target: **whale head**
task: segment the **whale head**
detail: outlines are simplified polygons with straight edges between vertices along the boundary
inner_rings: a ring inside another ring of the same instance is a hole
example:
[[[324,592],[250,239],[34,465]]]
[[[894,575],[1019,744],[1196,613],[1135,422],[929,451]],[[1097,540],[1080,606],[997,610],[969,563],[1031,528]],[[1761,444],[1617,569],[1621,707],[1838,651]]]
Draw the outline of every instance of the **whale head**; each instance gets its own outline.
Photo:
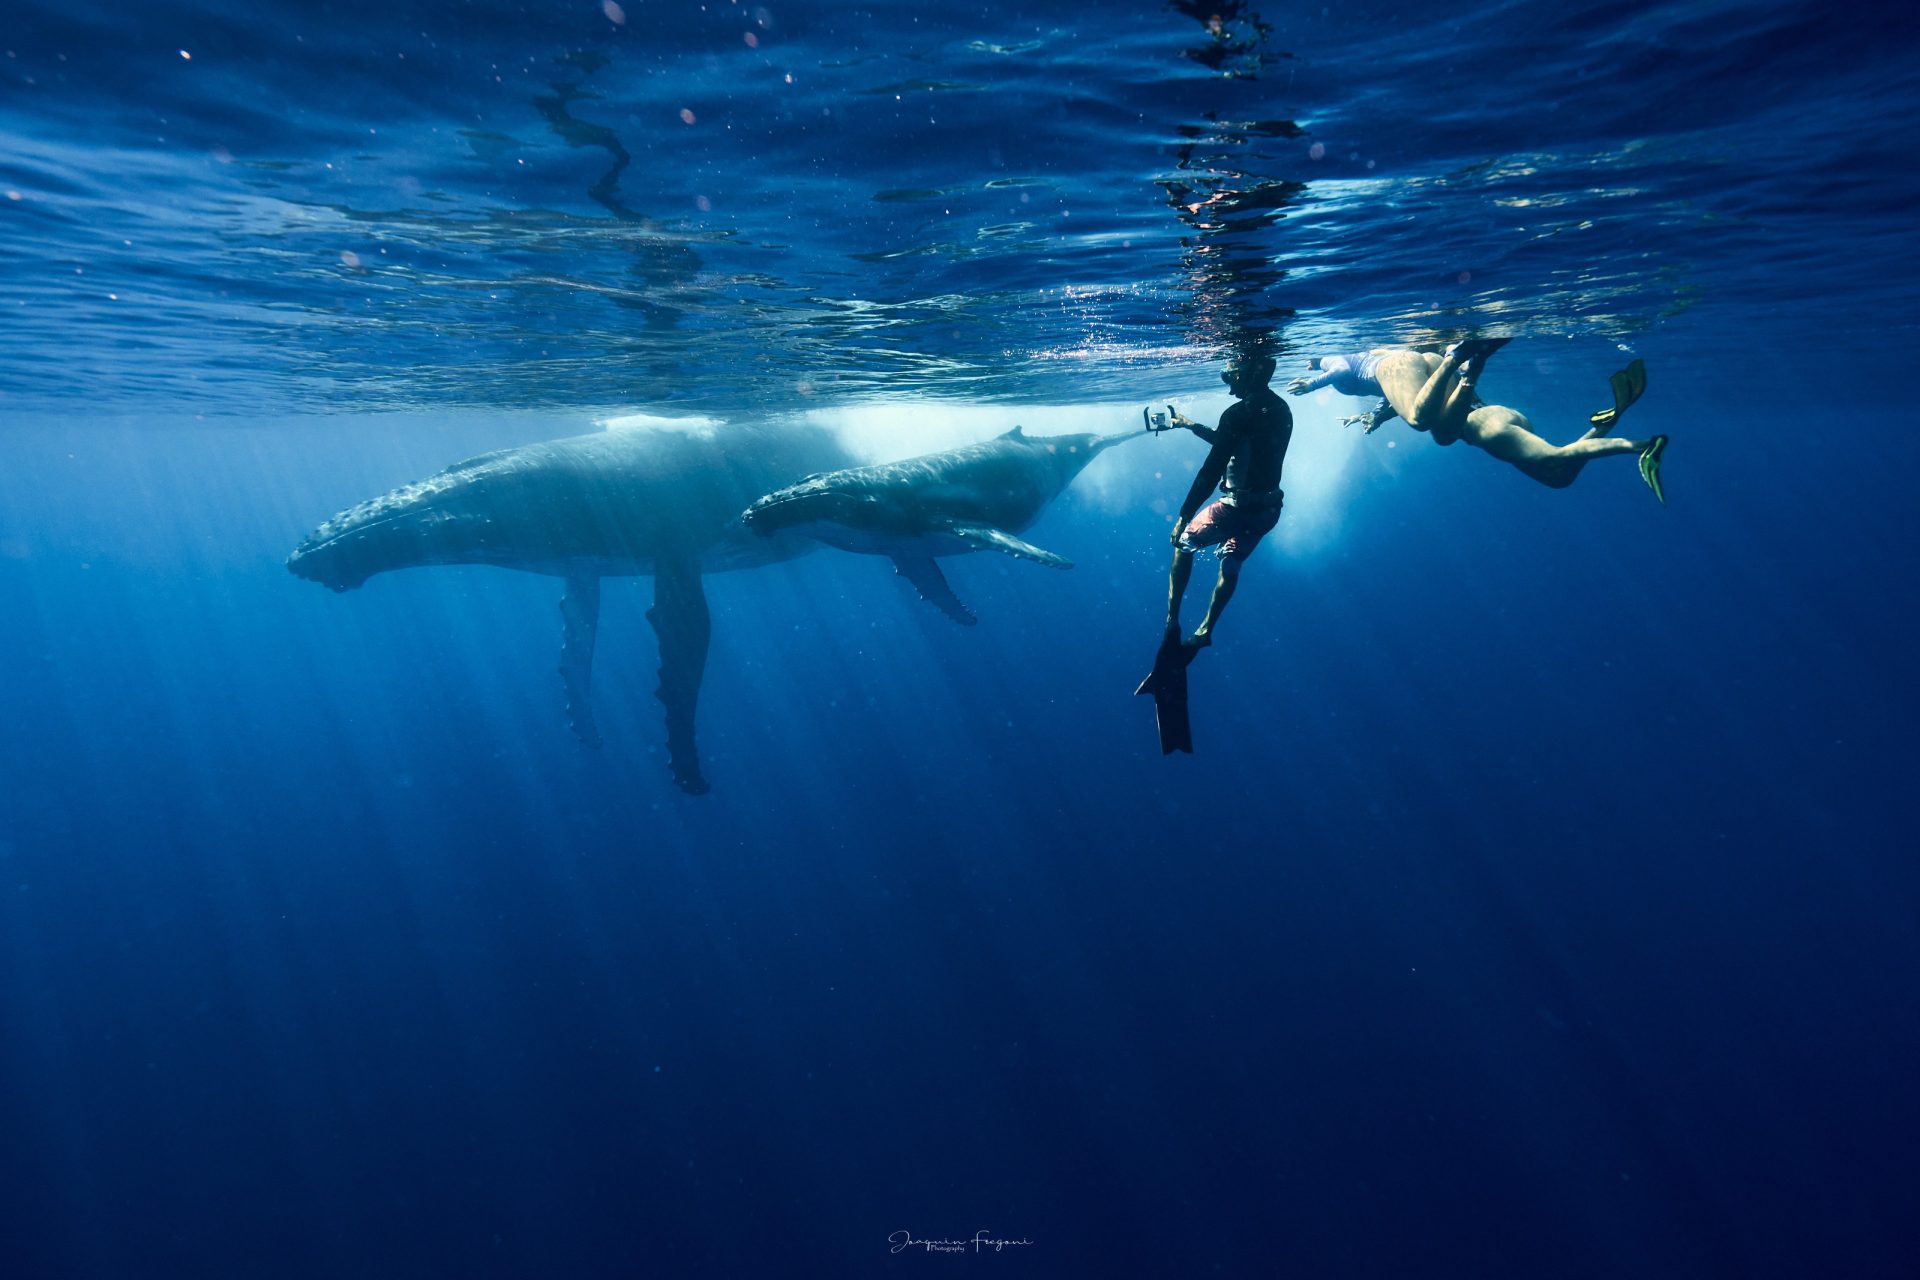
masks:
[[[321,525],[296,548],[286,563],[291,573],[341,592],[356,588],[371,576],[392,569],[416,565],[486,562],[495,527],[483,513],[464,510],[457,492],[444,483],[445,473],[350,508]]]
[[[881,494],[849,472],[813,475],[795,484],[766,495],[754,502],[740,517],[747,528],[762,537],[788,531],[807,533],[831,526],[856,526],[874,520],[883,505]]]

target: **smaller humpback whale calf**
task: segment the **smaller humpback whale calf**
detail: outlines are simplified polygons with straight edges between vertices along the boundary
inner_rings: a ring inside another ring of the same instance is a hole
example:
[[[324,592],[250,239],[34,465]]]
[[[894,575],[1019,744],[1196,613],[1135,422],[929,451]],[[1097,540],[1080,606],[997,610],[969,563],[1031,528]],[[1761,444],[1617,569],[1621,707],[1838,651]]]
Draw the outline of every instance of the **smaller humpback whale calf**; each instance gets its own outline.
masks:
[[[914,585],[921,597],[964,626],[978,621],[952,591],[935,559],[990,549],[1057,568],[1071,568],[1071,561],[1017,538],[1093,459],[1112,445],[1143,436],[1145,431],[1029,437],[1017,426],[993,440],[900,461],[817,474],[760,498],[741,517],[748,528],[762,537],[798,533],[844,550],[891,557],[898,574]]]

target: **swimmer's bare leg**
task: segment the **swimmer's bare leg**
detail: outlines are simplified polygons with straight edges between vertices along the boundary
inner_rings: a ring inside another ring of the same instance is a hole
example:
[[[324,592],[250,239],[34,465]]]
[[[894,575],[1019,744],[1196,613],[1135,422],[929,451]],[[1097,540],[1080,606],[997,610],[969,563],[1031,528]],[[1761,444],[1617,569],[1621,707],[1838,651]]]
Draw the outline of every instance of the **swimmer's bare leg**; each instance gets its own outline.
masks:
[[[1469,368],[1463,364],[1448,395],[1440,415],[1439,422],[1433,429],[1436,438],[1444,441],[1451,438],[1458,438],[1463,430],[1466,417],[1478,402],[1473,381],[1469,378]]]
[[[1463,417],[1466,406],[1460,400],[1460,372],[1463,361],[1456,348],[1442,357],[1415,399],[1412,415],[1404,415],[1410,423],[1430,432],[1440,428],[1447,435],[1457,434],[1459,419],[1453,416],[1457,409]]]
[[[1170,573],[1166,625],[1166,631],[1177,631],[1179,627],[1179,613],[1181,604],[1190,579],[1194,552],[1183,547],[1175,546]]]
[[[1213,628],[1236,590],[1240,569],[1240,555],[1224,554],[1220,560],[1219,575],[1214,588],[1205,617],[1188,642],[1195,647],[1204,647],[1211,644]]]
[[[1466,416],[1462,438],[1548,487],[1563,488],[1572,484],[1587,463],[1602,456],[1642,453],[1648,443],[1601,437],[1584,437],[1566,445],[1552,445],[1532,431],[1530,421],[1516,410],[1501,405],[1481,405]]]
[[[1435,414],[1445,402],[1445,392],[1450,389],[1454,378],[1454,371],[1446,367],[1442,356],[1413,351],[1392,351],[1383,355],[1376,369],[1376,378],[1389,405],[1410,426],[1423,431],[1430,429],[1428,421],[1418,416],[1419,407],[1437,393],[1439,398],[1433,401]]]
[[[1584,438],[1563,446],[1549,446],[1551,452],[1546,456],[1515,464],[1522,472],[1550,487],[1563,488],[1571,485],[1587,463],[1601,457],[1623,454],[1638,455],[1646,449],[1647,443],[1608,438]]]

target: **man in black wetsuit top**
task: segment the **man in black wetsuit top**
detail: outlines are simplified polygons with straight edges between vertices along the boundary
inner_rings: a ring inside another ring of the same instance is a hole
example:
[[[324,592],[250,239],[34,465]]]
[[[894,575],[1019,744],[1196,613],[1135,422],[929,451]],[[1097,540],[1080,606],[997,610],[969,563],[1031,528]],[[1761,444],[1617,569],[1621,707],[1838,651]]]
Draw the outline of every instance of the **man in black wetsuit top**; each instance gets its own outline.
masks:
[[[1220,554],[1219,574],[1204,618],[1185,645],[1193,650],[1210,644],[1214,627],[1235,590],[1242,565],[1259,541],[1276,526],[1282,507],[1281,470],[1294,425],[1287,403],[1268,387],[1276,362],[1265,356],[1248,355],[1239,359],[1221,375],[1238,402],[1224,411],[1216,428],[1210,429],[1174,412],[1171,424],[1188,429],[1212,445],[1180,509],[1171,536],[1174,552],[1170,578],[1166,627],[1170,635],[1178,635],[1180,606],[1189,580],[1195,550],[1218,546]],[[1222,496],[1208,504],[1217,485]]]
[[[1173,554],[1165,632],[1151,672],[1134,692],[1154,697],[1162,754],[1193,751],[1188,712],[1187,668],[1201,649],[1209,645],[1221,613],[1233,595],[1243,563],[1255,546],[1276,525],[1284,498],[1279,487],[1283,460],[1292,435],[1292,415],[1286,403],[1268,387],[1276,362],[1264,356],[1242,355],[1222,376],[1237,401],[1211,430],[1172,411],[1170,421],[1210,442],[1212,447],[1187,494],[1172,531]],[[1181,639],[1179,612],[1197,549],[1219,547],[1219,574],[1204,620],[1189,639]],[[1208,504],[1217,486],[1222,496]]]

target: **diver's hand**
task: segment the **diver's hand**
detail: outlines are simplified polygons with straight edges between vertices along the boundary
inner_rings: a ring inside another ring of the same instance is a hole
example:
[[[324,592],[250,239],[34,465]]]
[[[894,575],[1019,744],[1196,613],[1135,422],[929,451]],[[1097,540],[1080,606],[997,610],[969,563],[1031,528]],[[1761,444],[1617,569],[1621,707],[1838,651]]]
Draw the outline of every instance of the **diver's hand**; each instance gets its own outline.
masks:
[[[1171,426],[1178,428],[1191,430],[1198,424],[1181,413],[1170,404],[1167,407],[1169,415],[1168,421]]]
[[[1370,412],[1343,417],[1340,421],[1340,425],[1344,428],[1360,425],[1364,426],[1367,434],[1371,434],[1377,427]]]
[[[1173,525],[1169,540],[1172,545],[1178,546],[1188,524],[1188,518],[1177,518]]]
[[[1285,388],[1288,394],[1298,396],[1306,393],[1313,389],[1310,380],[1304,376],[1299,376],[1290,381]]]

